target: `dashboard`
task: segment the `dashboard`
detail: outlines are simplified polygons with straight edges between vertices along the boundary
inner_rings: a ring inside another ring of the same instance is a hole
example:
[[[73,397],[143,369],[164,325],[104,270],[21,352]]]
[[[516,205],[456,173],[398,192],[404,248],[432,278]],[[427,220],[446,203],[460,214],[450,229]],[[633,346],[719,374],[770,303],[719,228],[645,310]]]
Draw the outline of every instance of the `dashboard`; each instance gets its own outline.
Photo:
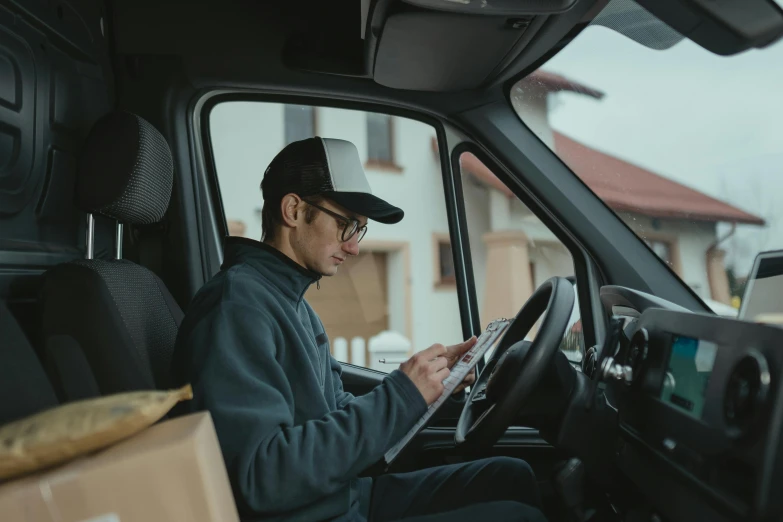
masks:
[[[607,398],[617,410],[617,429],[611,456],[622,475],[629,478],[652,506],[661,520],[750,521],[780,520],[783,516],[783,496],[778,493],[783,486],[783,400],[780,380],[783,373],[783,328],[691,312],[649,296],[613,286],[601,292],[604,305],[622,316],[621,321],[615,314],[616,338],[594,364],[594,378],[604,382]]]

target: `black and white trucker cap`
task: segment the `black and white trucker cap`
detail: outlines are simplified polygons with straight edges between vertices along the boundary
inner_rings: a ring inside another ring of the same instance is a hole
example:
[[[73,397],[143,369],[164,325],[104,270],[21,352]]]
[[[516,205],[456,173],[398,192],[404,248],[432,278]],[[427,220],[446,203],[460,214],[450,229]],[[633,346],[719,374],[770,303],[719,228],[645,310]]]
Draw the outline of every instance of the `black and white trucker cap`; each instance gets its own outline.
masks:
[[[381,223],[392,224],[402,220],[404,213],[401,209],[373,195],[361,162],[357,149],[353,143],[338,139],[315,137],[293,142],[278,153],[266,169],[261,185],[264,201],[277,199],[292,192],[303,198],[317,195],[325,197],[350,211]]]

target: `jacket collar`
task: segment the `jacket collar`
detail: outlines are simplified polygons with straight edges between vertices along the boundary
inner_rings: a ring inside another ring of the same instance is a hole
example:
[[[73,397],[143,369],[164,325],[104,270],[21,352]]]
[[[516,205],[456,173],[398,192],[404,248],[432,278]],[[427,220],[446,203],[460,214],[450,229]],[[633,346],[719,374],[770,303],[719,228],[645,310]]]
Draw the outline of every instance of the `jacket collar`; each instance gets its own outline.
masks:
[[[275,248],[267,244],[252,239],[230,236],[225,239],[224,248],[224,261],[221,269],[226,270],[233,266],[244,263],[249,265],[256,270],[284,295],[299,303],[312,283],[317,282],[321,279],[322,275],[303,267]]]

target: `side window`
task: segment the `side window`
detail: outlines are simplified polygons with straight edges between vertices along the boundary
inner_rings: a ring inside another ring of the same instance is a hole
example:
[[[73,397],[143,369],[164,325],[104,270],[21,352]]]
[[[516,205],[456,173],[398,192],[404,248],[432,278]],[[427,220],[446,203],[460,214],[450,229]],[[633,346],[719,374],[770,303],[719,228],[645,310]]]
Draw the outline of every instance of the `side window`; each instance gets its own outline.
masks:
[[[284,105],[284,116],[285,142],[286,144],[308,138],[316,135],[316,108],[311,106],[293,105]]]
[[[390,166],[396,166],[394,154],[393,119],[390,115],[371,113],[367,113],[367,161],[369,165]]]
[[[388,372],[415,352],[436,343],[453,344],[463,340],[440,165],[432,144],[436,131],[427,124],[395,116],[334,108],[233,101],[219,104],[210,113],[210,128],[220,192],[230,234],[260,240],[263,202],[259,188],[263,173],[274,156],[290,141],[312,136],[317,119],[316,135],[347,140],[355,144],[363,161],[372,190],[405,211],[405,218],[396,225],[385,225],[371,221],[366,235],[360,243],[360,255],[345,262],[335,276],[322,278],[319,288],[313,285],[304,296],[324,323],[333,355],[339,360]]]
[[[234,219],[228,219],[227,222],[228,235],[233,236],[245,237],[247,228],[246,224],[242,221]]]
[[[538,286],[553,276],[574,277],[574,268],[572,255],[550,229],[540,221],[532,211],[510,191],[490,169],[471,153],[463,153],[460,158],[463,193],[477,296],[482,327],[486,327],[494,319],[514,316]],[[560,347],[572,362],[579,363],[585,353],[578,305],[576,301],[570,324]],[[533,339],[537,329],[537,324],[527,337]]]
[[[655,254],[675,271],[678,275],[682,276],[681,259],[679,251],[679,242],[677,237],[673,235],[653,237],[649,233],[645,241]]]

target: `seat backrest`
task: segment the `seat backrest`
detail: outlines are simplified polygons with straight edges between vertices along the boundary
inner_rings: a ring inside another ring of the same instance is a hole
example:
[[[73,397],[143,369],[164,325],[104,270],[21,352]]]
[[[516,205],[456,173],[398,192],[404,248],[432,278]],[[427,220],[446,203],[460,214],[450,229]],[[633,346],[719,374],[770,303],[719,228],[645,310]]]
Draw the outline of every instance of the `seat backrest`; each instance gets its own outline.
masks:
[[[85,374],[74,361],[82,353],[101,394],[143,389],[164,388],[169,387],[169,370],[177,332],[183,313],[161,280],[147,268],[124,259],[83,259],[55,266],[45,274],[40,296],[46,367],[62,400],[72,400],[89,394],[89,387],[84,386]],[[79,167],[76,200],[79,207],[87,213],[103,215],[124,224],[149,224],[161,221],[167,209],[173,182],[173,164],[170,150],[164,138],[153,126],[138,116],[124,112],[110,113],[96,123],[89,135]]]
[[[43,410],[56,406],[58,402],[54,391],[47,378],[41,363],[18,323],[4,303],[0,300],[0,362],[0,425],[31,415]]]

